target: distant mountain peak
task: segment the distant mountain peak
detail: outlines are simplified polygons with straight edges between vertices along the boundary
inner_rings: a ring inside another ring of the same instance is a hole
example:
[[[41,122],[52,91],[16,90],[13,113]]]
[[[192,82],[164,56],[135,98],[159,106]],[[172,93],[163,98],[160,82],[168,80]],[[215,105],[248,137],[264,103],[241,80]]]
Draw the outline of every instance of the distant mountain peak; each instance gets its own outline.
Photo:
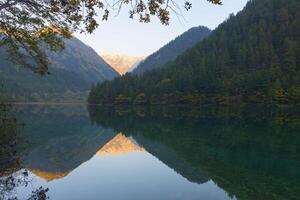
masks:
[[[139,56],[133,56],[121,53],[102,53],[101,56],[107,63],[115,69],[118,73],[122,75],[129,71],[131,71],[135,66],[136,68],[137,64],[143,60],[143,57]]]

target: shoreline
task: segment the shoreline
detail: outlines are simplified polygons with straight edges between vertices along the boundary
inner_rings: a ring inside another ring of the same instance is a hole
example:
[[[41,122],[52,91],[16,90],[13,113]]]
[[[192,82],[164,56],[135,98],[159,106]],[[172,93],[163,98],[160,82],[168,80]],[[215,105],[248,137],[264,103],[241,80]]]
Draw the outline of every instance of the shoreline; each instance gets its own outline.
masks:
[[[1,102],[4,104],[20,105],[88,105],[88,103],[84,102]]]

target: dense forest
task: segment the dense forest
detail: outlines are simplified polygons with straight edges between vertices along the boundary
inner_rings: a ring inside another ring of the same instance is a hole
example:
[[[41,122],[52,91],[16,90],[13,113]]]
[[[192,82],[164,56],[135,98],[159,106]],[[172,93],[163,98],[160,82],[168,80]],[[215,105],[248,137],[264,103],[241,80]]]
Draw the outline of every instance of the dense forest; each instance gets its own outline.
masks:
[[[133,71],[134,74],[141,74],[147,71],[160,67],[169,62],[174,60],[185,51],[189,48],[193,46],[204,39],[205,38],[211,33],[211,30],[206,27],[202,26],[197,26],[199,27],[194,27],[190,29],[174,39],[154,53],[149,56],[136,67]]]
[[[228,104],[245,102],[250,103],[268,103],[291,104],[300,102],[300,11],[300,0],[253,0],[248,2],[245,8],[235,16],[231,16],[210,34],[210,36],[186,51],[174,61],[160,68],[147,72],[140,76],[128,74],[92,87],[88,101],[93,104],[207,104]]]

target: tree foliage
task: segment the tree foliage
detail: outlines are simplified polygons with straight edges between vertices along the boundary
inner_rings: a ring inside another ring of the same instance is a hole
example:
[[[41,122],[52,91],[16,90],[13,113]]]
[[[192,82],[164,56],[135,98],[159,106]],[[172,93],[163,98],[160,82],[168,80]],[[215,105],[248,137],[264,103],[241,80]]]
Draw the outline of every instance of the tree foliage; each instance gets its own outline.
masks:
[[[131,18],[138,14],[140,22],[150,22],[150,16],[157,16],[162,24],[169,25],[170,15],[170,10],[175,11],[181,8],[175,1],[155,0],[120,0],[111,2],[99,0],[0,0],[0,45],[7,45],[10,53],[10,59],[24,67],[30,68],[38,73],[43,74],[48,72],[48,59],[43,50],[41,50],[41,46],[47,46],[50,50],[57,51],[63,49],[63,42],[62,38],[69,38],[73,32],[79,32],[92,33],[99,25],[99,21],[96,16],[100,16],[103,20],[107,20],[110,13],[114,11],[119,12],[124,4],[130,4],[130,9],[129,14]],[[220,4],[220,1],[212,0],[207,0],[215,4]],[[189,6],[185,8],[190,8],[191,4]]]
[[[228,104],[244,102],[259,103],[300,103],[300,47],[299,32],[300,18],[299,14],[300,4],[299,0],[253,0],[248,3],[244,10],[234,16],[232,15],[206,38],[195,46],[189,49],[174,61],[162,67],[145,73],[141,77],[130,74],[117,78],[113,81],[97,85],[90,93],[89,102],[105,104],[114,102],[114,98],[121,94],[134,100],[141,92],[146,95],[147,103],[154,104],[204,104],[208,103],[223,104]]]

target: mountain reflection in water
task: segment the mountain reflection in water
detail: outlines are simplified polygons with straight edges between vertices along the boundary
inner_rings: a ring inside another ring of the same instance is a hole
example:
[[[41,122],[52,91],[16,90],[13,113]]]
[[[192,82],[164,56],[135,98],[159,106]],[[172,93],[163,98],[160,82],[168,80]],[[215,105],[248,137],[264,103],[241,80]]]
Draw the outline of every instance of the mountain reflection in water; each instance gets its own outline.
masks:
[[[8,199],[14,195],[20,199],[27,199],[32,192],[40,187],[49,189],[46,194],[52,199],[198,199],[297,199],[300,188],[300,157],[299,153],[300,143],[300,116],[297,108],[289,109],[233,108],[153,107],[149,108],[139,107],[128,108],[120,107],[86,107],[77,105],[33,106],[14,106],[12,113],[16,116],[17,121],[26,124],[18,132],[14,149],[17,153],[20,166],[16,168],[6,167],[12,176],[19,177],[22,170],[28,170],[29,187],[22,184],[15,187],[12,193],[0,193],[0,198]],[[1,173],[3,181],[9,174]]]
[[[128,138],[121,133],[120,133],[117,135],[111,140],[104,145],[97,153],[99,155],[109,154],[110,155],[117,155],[127,153],[131,151],[144,151],[144,148],[140,147],[133,138]]]

